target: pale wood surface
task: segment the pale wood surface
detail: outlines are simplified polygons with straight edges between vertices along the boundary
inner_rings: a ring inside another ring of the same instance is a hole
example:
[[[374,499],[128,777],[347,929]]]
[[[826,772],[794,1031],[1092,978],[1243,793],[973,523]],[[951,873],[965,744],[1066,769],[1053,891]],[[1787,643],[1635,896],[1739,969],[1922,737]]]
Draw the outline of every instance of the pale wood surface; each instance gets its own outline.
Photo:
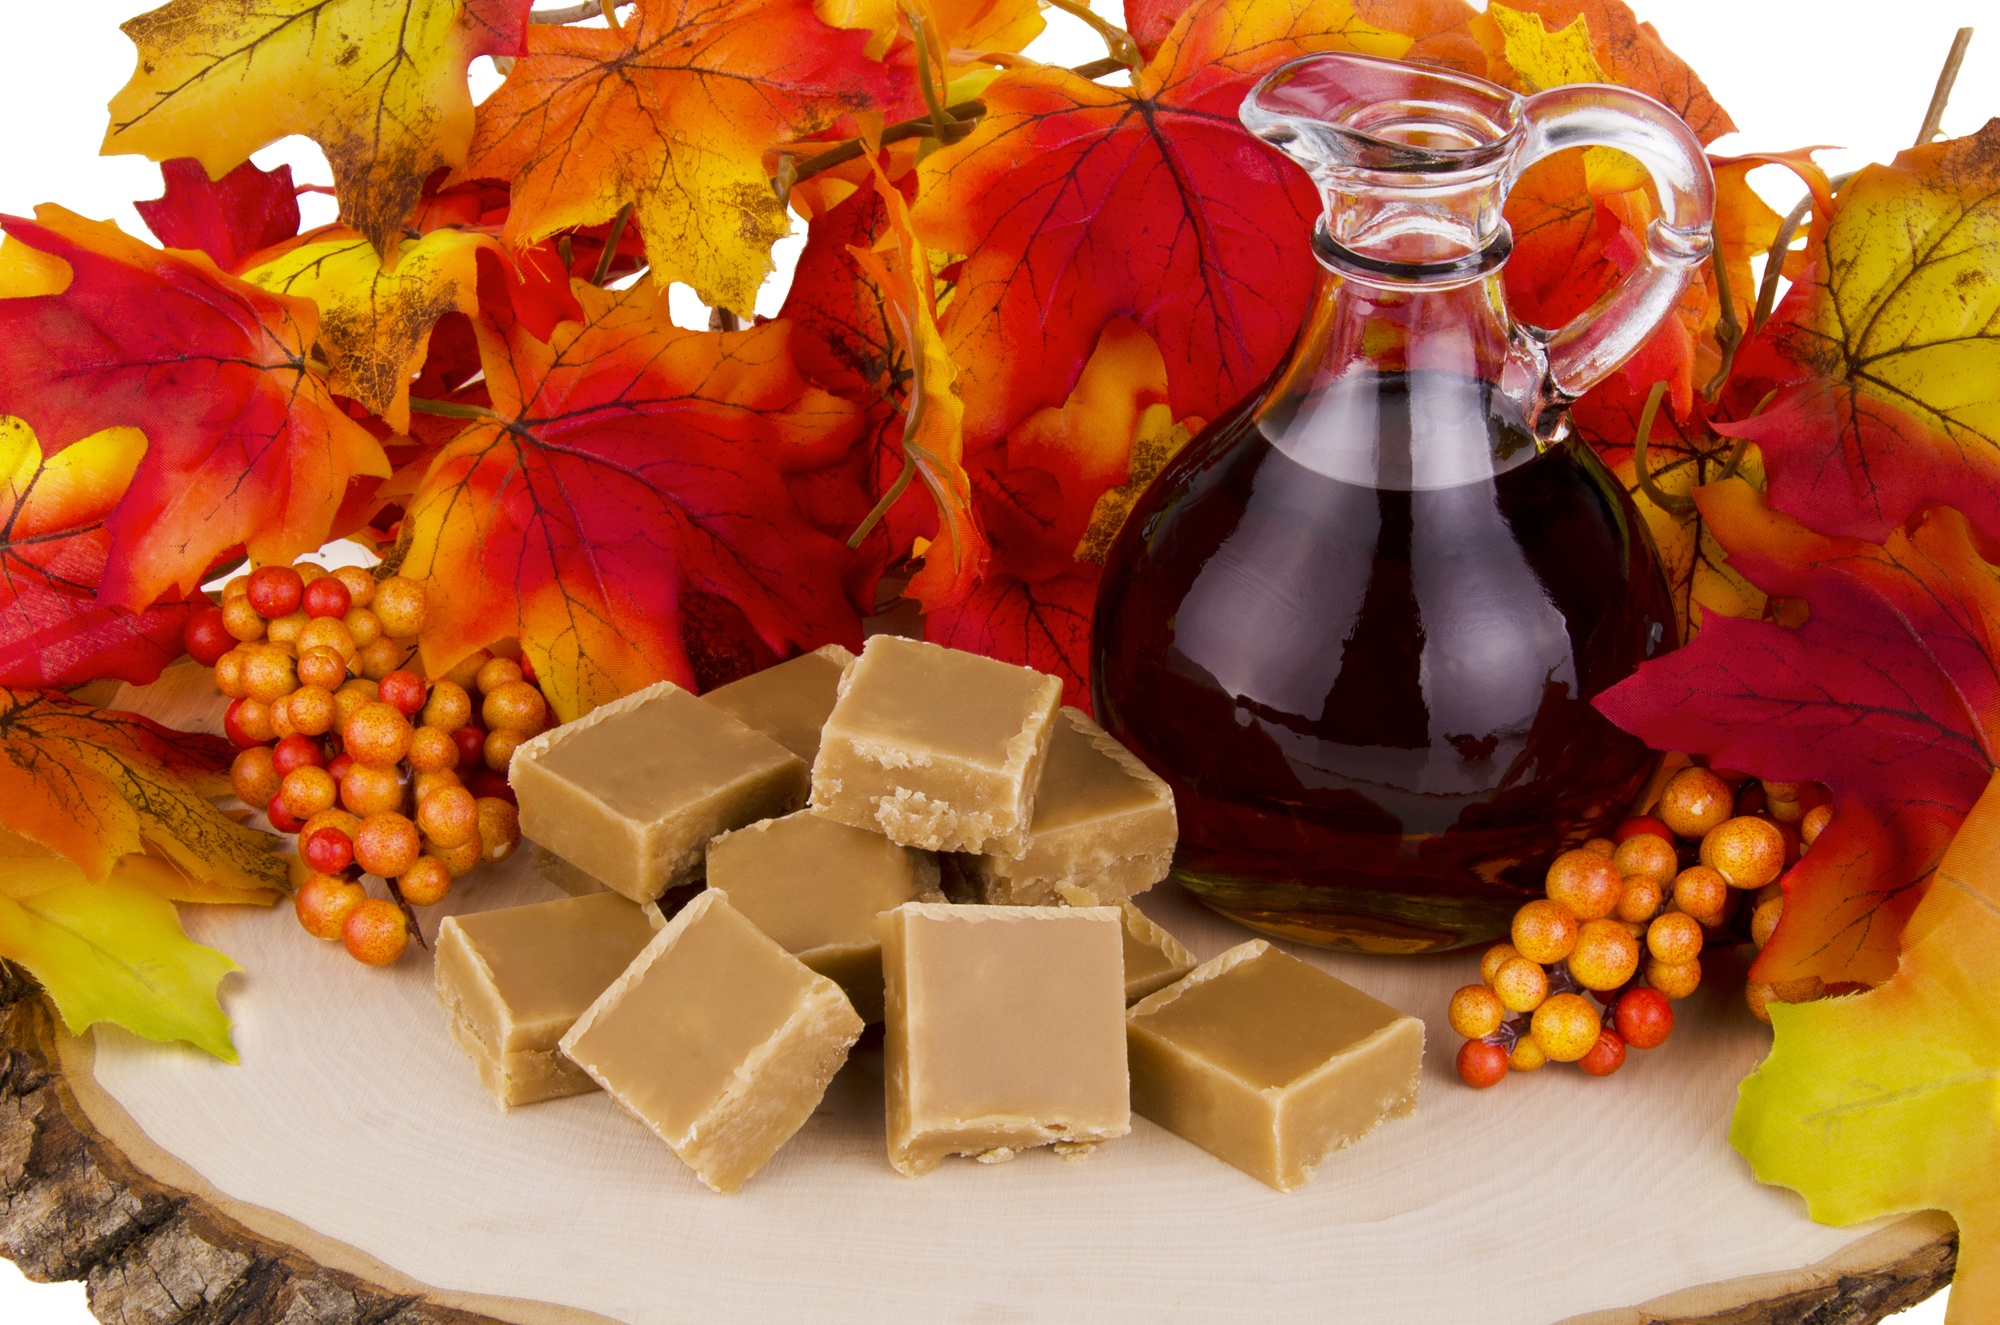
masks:
[[[1540,1325],[1574,1315],[1594,1325],[1690,1320],[1862,1325],[1918,1300],[1948,1279],[1954,1235],[1935,1215],[1877,1230],[1814,1226],[1791,1194],[1757,1185],[1724,1140],[1736,1083],[1768,1046],[1768,1033],[1721,987],[1682,1003],[1676,1037],[1605,1082],[1555,1069],[1478,1094],[1456,1083],[1442,1010],[1451,988],[1477,977],[1472,957],[1372,959],[1298,950],[1366,990],[1426,1018],[1431,1043],[1419,1111],[1330,1160],[1307,1190],[1283,1197],[1141,1119],[1130,1136],[1074,1163],[1035,1153],[1001,1167],[956,1163],[920,1180],[898,1177],[884,1160],[879,1053],[859,1052],[801,1135],[736,1197],[712,1195],[655,1140],[600,1094],[499,1113],[447,1038],[423,952],[385,972],[364,970],[298,929],[288,913],[190,909],[190,931],[247,968],[226,990],[244,1063],[235,1068],[113,1031],[49,1050],[58,1070],[33,1085],[34,1038],[12,1054],[11,1094],[0,1099],[0,1173],[10,1194],[0,1245],[36,1273],[139,1283],[119,1248],[149,1248],[174,1221],[203,1220],[202,1256],[144,1252],[138,1264],[183,1275],[180,1290],[106,1319],[377,1320],[391,1306],[537,1322],[591,1313],[621,1321],[961,1319],[1483,1321]],[[37,1100],[37,1139],[71,1128],[104,1171],[87,1202],[35,1198],[13,1134],[25,1100]],[[283,1283],[334,1285],[281,1311],[214,1313],[159,1305],[205,1302],[203,1282],[240,1265],[279,1267]],[[1167,887],[1141,898],[1147,912],[1207,959],[1245,936]],[[556,895],[520,854],[446,904],[473,910]],[[212,698],[170,681],[120,702],[183,726],[213,715]]]

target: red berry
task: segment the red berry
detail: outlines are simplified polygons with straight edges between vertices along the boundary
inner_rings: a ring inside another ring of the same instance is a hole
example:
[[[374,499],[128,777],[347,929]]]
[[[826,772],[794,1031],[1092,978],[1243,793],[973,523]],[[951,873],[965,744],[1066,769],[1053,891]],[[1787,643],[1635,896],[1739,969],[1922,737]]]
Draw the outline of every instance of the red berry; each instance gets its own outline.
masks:
[[[1476,1089],[1485,1089],[1495,1085],[1507,1076],[1509,1068],[1509,1054],[1498,1045],[1481,1040],[1471,1040],[1464,1044],[1457,1055],[1456,1066],[1462,1082]]]
[[[251,573],[246,586],[247,599],[258,615],[268,620],[284,616],[299,610],[305,587],[302,578],[297,571],[288,566],[264,566]]]
[[[1596,1042],[1588,1053],[1576,1063],[1586,1074],[1596,1077],[1604,1077],[1613,1074],[1623,1066],[1626,1058],[1626,1045],[1614,1029],[1602,1028]]]
[[[304,609],[309,617],[318,618],[329,617],[344,618],[351,606],[351,595],[345,583],[329,574],[317,579],[304,587],[302,599]]]
[[[486,733],[478,726],[469,725],[458,728],[451,735],[459,750],[459,767],[471,767],[482,765],[484,758],[484,745]]]
[[[423,678],[407,670],[396,670],[388,673],[378,682],[379,698],[397,709],[407,717],[413,717],[423,709],[428,698],[428,687]]]
[[[188,620],[183,629],[183,644],[189,654],[203,667],[213,667],[237,642],[225,627],[223,614],[220,608],[211,606],[198,611]]]
[[[266,813],[273,828],[278,832],[284,834],[296,834],[304,824],[284,809],[281,796],[274,796],[266,808]]]
[[[503,800],[510,804],[517,804],[516,796],[504,776],[485,767],[476,767],[463,778],[463,784],[476,798],[491,797]]]
[[[524,651],[517,661],[522,674],[522,679],[533,684],[536,680],[535,671],[528,655]]]
[[[343,872],[353,860],[353,845],[350,836],[338,828],[323,827],[314,831],[302,844],[302,857],[317,872],[331,875]]]
[[[300,766],[325,767],[327,762],[319,742],[309,737],[295,733],[279,740],[273,750],[274,762],[281,776]]]
[[[268,743],[244,725],[242,718],[242,711],[245,705],[260,703],[246,697],[233,700],[224,714],[225,734],[232,744],[240,748],[248,748]]]
[[[352,756],[344,752],[331,759],[327,766],[328,771],[337,783],[343,782],[355,763]]]
[[[1639,987],[1629,991],[1619,1000],[1614,1013],[1615,1028],[1625,1043],[1634,1048],[1647,1049],[1656,1047],[1668,1039],[1673,1027],[1674,1015],[1670,1000],[1658,990],[1648,987]]]
[[[1630,817],[1621,823],[1613,833],[1613,840],[1621,844],[1629,838],[1641,833],[1649,833],[1659,836],[1671,844],[1675,844],[1676,840],[1672,832],[1663,821],[1653,815]]]

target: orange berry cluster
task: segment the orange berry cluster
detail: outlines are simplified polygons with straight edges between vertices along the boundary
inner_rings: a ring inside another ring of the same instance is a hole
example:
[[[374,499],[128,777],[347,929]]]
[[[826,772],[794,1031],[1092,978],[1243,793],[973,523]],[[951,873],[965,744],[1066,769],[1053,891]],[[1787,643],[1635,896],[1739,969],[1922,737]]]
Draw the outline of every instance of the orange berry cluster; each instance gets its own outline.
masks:
[[[232,699],[224,729],[239,751],[231,767],[232,787],[245,803],[264,810],[276,831],[297,834],[303,874],[293,898],[300,925],[318,938],[340,941],[356,960],[379,966],[400,958],[412,932],[410,908],[441,902],[455,879],[516,849],[520,835],[513,796],[504,775],[514,748],[547,725],[547,704],[518,661],[483,649],[434,684],[407,667],[428,609],[422,585],[396,575],[378,581],[362,568],[325,569],[304,563],[260,568],[225,585],[220,603],[196,615],[183,636],[191,654],[214,669],[217,688]],[[389,897],[370,897],[363,874],[387,881]]]
[[[1574,1062],[1590,1076],[1608,1076],[1623,1067],[1629,1048],[1650,1049],[1666,1041],[1673,1027],[1672,1001],[1690,996],[1702,982],[1701,954],[1710,943],[1732,937],[1726,930],[1747,894],[1756,896],[1751,935],[1761,944],[1775,926],[1783,901],[1778,879],[1808,841],[1823,828],[1831,813],[1811,784],[1761,784],[1692,766],[1667,781],[1653,814],[1627,819],[1610,838],[1595,839],[1557,857],[1546,874],[1546,896],[1519,908],[1508,941],[1486,951],[1481,962],[1482,983],[1464,987],[1452,996],[1448,1018],[1465,1040],[1456,1060],[1460,1079],[1477,1088],[1491,1087],[1512,1071],[1535,1071],[1549,1062]]]

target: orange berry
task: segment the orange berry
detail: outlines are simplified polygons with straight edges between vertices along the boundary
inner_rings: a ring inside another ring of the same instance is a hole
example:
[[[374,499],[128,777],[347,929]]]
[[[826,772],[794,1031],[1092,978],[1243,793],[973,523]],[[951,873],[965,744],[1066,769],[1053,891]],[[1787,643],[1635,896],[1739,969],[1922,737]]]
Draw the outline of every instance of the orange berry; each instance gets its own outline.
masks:
[[[347,663],[352,663],[358,650],[358,646],[342,620],[335,618],[315,618],[308,623],[298,636],[297,647],[301,654],[310,649],[323,647],[332,649]]]
[[[1772,1018],[1767,1006],[1773,1001],[1771,984],[1749,980],[1745,987],[1745,999],[1750,1012],[1760,1021],[1770,1025]]]
[[[268,642],[289,646],[295,646],[297,638],[310,618],[301,610],[273,619],[267,623],[265,638]]]
[[[386,636],[398,639],[412,639],[421,632],[427,613],[426,595],[422,585],[401,576],[393,576],[377,582],[372,608]]]
[[[417,826],[429,840],[447,848],[461,845],[479,835],[479,818],[477,802],[471,792],[461,786],[439,788],[418,802]]]
[[[522,681],[522,671],[517,661],[506,657],[494,656],[483,663],[475,676],[475,686],[482,695],[490,695],[502,686]]]
[[[1587,840],[1580,849],[1608,858],[1614,855],[1617,844],[1613,839],[1599,837]]]
[[[334,649],[323,646],[300,650],[295,669],[300,683],[331,692],[338,690],[347,680],[346,660]]]
[[[430,906],[442,901],[449,891],[452,877],[446,865],[435,856],[426,855],[419,858],[398,880],[398,889],[405,900],[413,906]]]
[[[1640,958],[1640,945],[1623,923],[1608,919],[1591,919],[1581,925],[1575,947],[1567,960],[1569,970],[1574,979],[1585,988],[1597,991],[1609,991],[1625,985],[1637,971]]]
[[[1822,978],[1815,974],[1786,981],[1774,982],[1771,987],[1773,1001],[1788,1003],[1802,1003],[1816,1001],[1826,995],[1826,987]]]
[[[268,703],[249,697],[233,702],[227,716],[235,725],[235,732],[231,732],[231,739],[235,741],[237,733],[255,743],[266,743],[278,739]]]
[[[1766,946],[1781,920],[1785,900],[1780,897],[1760,902],[1753,911],[1750,930],[1753,943],[1760,950]]]
[[[339,791],[332,777],[323,767],[305,765],[293,769],[283,777],[278,796],[285,811],[295,819],[303,821],[334,807]]]
[[[440,789],[450,787],[461,787],[462,783],[455,771],[448,769],[416,773],[412,782],[412,800],[419,807],[433,794]]]
[[[1596,1043],[1602,1028],[1601,1018],[1597,1008],[1587,999],[1575,993],[1561,993],[1550,996],[1535,1010],[1531,1023],[1531,1038],[1551,1061],[1574,1062],[1584,1057]]]
[[[482,843],[476,835],[472,840],[457,847],[447,848],[427,843],[426,853],[436,857],[445,864],[452,878],[456,879],[469,873],[478,866],[482,858]]]
[[[291,719],[288,697],[275,700],[268,706],[272,730],[276,738],[281,739],[296,734],[297,730]]]
[[[1502,1004],[1510,1011],[1518,1013],[1532,1012],[1547,996],[1547,973],[1542,966],[1524,957],[1512,957],[1500,967],[1491,983]]]
[[[419,727],[413,733],[407,758],[412,770],[418,773],[445,771],[456,768],[459,756],[457,745],[448,732],[434,727]]]
[[[318,686],[302,686],[291,694],[285,703],[294,730],[309,736],[321,736],[332,730],[339,718],[334,694]]]
[[[266,634],[267,624],[265,618],[258,614],[246,595],[225,599],[222,607],[225,630],[238,641],[245,642],[261,639]]]
[[[1597,919],[1612,913],[1623,891],[1623,882],[1610,857],[1585,848],[1563,852],[1551,865],[1545,878],[1548,898],[1560,904],[1577,920]]]
[[[367,892],[357,883],[342,877],[313,873],[294,892],[295,914],[302,928],[314,937],[324,940],[341,939],[344,925],[355,910],[367,900]]]
[[[1644,877],[1664,886],[1670,883],[1680,868],[1677,853],[1671,843],[1653,833],[1637,833],[1619,845],[1613,857],[1613,865],[1623,877]]]
[[[1578,918],[1560,903],[1550,900],[1541,900],[1528,903],[1519,909],[1513,921],[1510,937],[1514,947],[1527,959],[1543,965],[1549,965],[1565,960],[1574,946],[1578,931]]]
[[[1448,1020],[1454,1031],[1468,1040],[1477,1040],[1496,1031],[1504,1019],[1507,1010],[1495,992],[1485,984],[1473,984],[1461,988],[1453,995],[1448,1008]]]
[[[1663,790],[1655,813],[1680,837],[1698,840],[1733,814],[1734,794],[1728,782],[1709,769],[1691,766],[1674,775]]]
[[[265,648],[253,652],[243,663],[243,688],[248,696],[268,704],[290,695],[299,685],[292,658],[275,649]]]
[[[515,680],[486,691],[481,712],[483,723],[492,731],[506,730],[516,732],[525,738],[541,732],[548,716],[546,701],[537,687],[524,681]],[[505,660],[495,659],[487,668]]]
[[[1832,817],[1832,807],[1829,803],[1813,807],[1803,815],[1799,825],[1800,840],[1806,848],[1813,845],[1829,824]]]
[[[521,733],[504,729],[489,731],[483,745],[483,758],[488,768],[503,775],[508,773],[513,753],[526,739]]]
[[[357,668],[364,677],[378,681],[403,665],[408,654],[407,646],[385,636],[376,639],[360,650],[357,656]]]
[[[1614,914],[1622,922],[1644,924],[1658,913],[1665,900],[1665,891],[1661,884],[1650,878],[1632,875],[1624,880],[1624,890]]]
[[[322,828],[332,827],[339,830],[351,839],[359,824],[359,819],[349,811],[335,807],[312,816],[302,825],[298,836],[301,841],[310,838],[312,834]]]
[[[356,762],[342,780],[340,800],[344,808],[357,815],[364,816],[399,810],[404,802],[404,789],[394,770]]]
[[[350,607],[342,619],[358,648],[364,650],[384,635],[379,619],[373,611],[365,607]]]
[[[247,572],[233,577],[224,584],[219,596],[219,601],[225,604],[231,599],[245,597],[248,590],[249,575]]]
[[[1704,836],[1700,848],[1700,862],[1716,870],[1731,886],[1746,889],[1760,888],[1774,881],[1783,871],[1786,853],[1785,836],[1776,824],[1757,817],[1739,816],[1727,820]]]
[[[330,573],[348,590],[351,607],[367,607],[372,601],[375,589],[375,579],[368,570],[358,567],[349,566],[336,569]]]
[[[323,566],[308,560],[299,560],[292,563],[292,569],[299,575],[302,588],[318,579],[326,577],[329,573]]]
[[[1679,909],[1707,926],[1720,923],[1730,895],[1728,884],[1721,874],[1708,866],[1696,865],[1683,871],[1674,879],[1673,902]]]
[[[1702,977],[1702,968],[1698,960],[1682,964],[1669,964],[1654,960],[1647,963],[1645,976],[1648,984],[1670,999],[1681,999],[1689,996],[1698,988]]]
[[[390,811],[372,814],[363,818],[354,836],[355,859],[366,872],[386,879],[397,876],[408,870],[422,852],[417,826],[401,813]]]
[[[521,839],[517,809],[513,804],[501,798],[481,796],[477,800],[478,839],[483,845],[482,857],[487,861],[496,862],[506,859],[517,847]]]
[[[342,724],[341,735],[345,750],[359,762],[387,767],[397,764],[408,752],[414,732],[405,716],[392,706],[376,700],[361,707]]]
[[[1480,971],[1482,980],[1491,985],[1499,969],[1508,961],[1520,955],[1512,945],[1507,943],[1497,943],[1488,948],[1481,958]]]
[[[259,745],[241,750],[234,758],[230,771],[231,787],[237,797],[253,809],[263,809],[278,792],[283,780],[276,767],[271,747]]]
[[[476,689],[476,678],[481,667],[494,656],[489,650],[481,648],[473,651],[449,669],[445,678],[468,692]]]
[[[1653,919],[1646,933],[1647,950],[1655,961],[1677,966],[1697,960],[1706,939],[1701,924],[1692,916],[1683,912],[1670,912]]]
[[[356,907],[348,916],[341,932],[342,942],[351,956],[367,965],[387,965],[398,959],[406,949],[408,942],[408,926],[401,909],[386,899],[369,898]]]
[[[249,655],[240,646],[231,648],[218,658],[213,669],[214,681],[219,692],[232,699],[244,697],[243,678],[243,666]]]
[[[1531,1034],[1520,1037],[1509,1057],[1509,1067],[1511,1071],[1528,1072],[1537,1070],[1546,1065],[1548,1058],[1545,1052],[1536,1042]]]
[[[450,680],[442,680],[434,683],[419,716],[422,726],[440,729],[448,734],[464,726],[470,721],[472,710],[471,699],[465,688]]]

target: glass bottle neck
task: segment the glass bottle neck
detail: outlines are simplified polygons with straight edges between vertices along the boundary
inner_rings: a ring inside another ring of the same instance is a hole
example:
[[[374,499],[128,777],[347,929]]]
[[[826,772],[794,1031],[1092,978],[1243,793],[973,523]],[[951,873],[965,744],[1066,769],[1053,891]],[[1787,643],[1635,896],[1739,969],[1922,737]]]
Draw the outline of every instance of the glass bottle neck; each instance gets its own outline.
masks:
[[[1470,278],[1418,281],[1369,277],[1324,258],[1313,310],[1282,372],[1255,412],[1264,437],[1292,460],[1327,477],[1356,485],[1397,490],[1442,489],[1483,481],[1536,457],[1567,430],[1562,401],[1547,398],[1543,343],[1509,318],[1497,264]]]

